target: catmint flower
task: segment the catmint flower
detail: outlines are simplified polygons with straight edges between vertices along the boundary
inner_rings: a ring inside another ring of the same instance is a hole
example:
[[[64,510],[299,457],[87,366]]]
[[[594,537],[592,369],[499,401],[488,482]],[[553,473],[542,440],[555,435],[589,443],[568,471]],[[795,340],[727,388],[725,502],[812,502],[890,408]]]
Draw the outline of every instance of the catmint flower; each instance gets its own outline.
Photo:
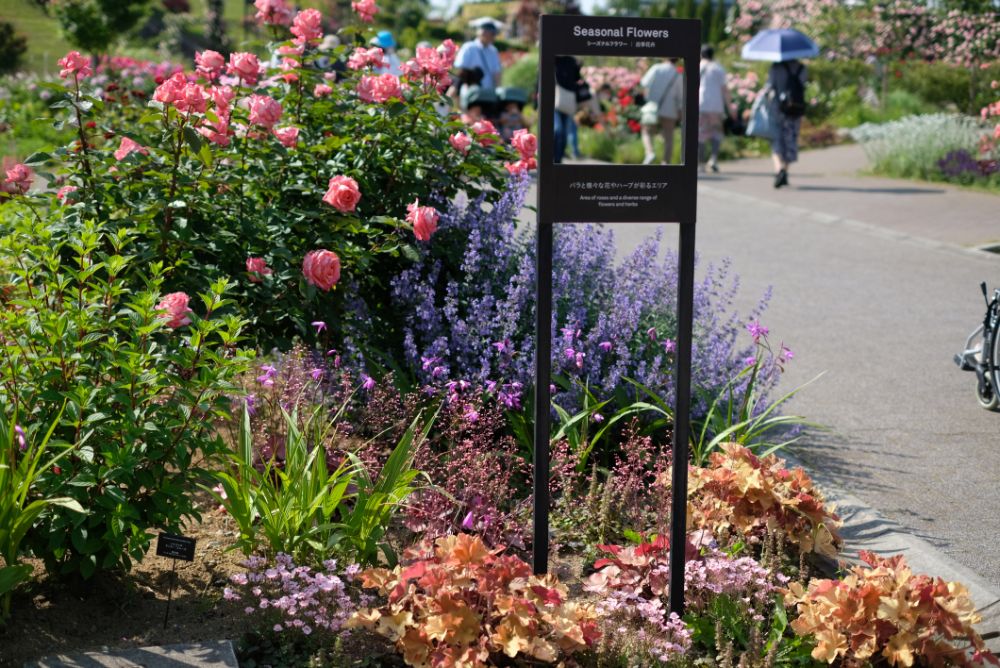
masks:
[[[323,321],[314,321],[310,324],[316,328],[316,333],[318,334],[323,331],[327,329],[327,324]]]

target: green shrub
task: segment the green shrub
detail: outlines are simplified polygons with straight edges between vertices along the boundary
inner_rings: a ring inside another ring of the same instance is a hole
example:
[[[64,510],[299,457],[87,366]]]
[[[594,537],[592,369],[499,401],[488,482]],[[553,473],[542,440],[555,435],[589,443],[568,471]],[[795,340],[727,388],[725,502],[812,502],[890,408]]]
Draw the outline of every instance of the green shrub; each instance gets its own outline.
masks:
[[[516,63],[504,71],[502,77],[502,82],[504,86],[521,88],[532,94],[536,91],[538,84],[538,79],[539,65],[537,52],[530,52],[517,61]]]
[[[141,560],[150,545],[152,529],[179,530],[184,517],[198,517],[190,491],[195,479],[203,475],[202,464],[222,447],[212,423],[228,415],[234,377],[248,366],[247,355],[236,347],[245,321],[225,314],[227,282],[221,279],[190,302],[191,313],[184,314],[181,301],[174,297],[175,311],[166,314],[160,302],[164,268],[156,263],[144,266],[148,288],[132,291],[122,278],[135,270],[130,235],[125,229],[111,233],[89,222],[61,241],[54,239],[48,220],[23,218],[0,242],[0,283],[6,304],[0,320],[0,404],[16,407],[21,420],[29,424],[56,423],[54,437],[72,447],[73,456],[40,476],[36,487],[43,498],[68,497],[88,510],[86,516],[56,508],[31,528],[26,543],[53,573],[88,577],[103,569],[128,569],[134,560]]]
[[[992,64],[984,69],[974,68],[970,69],[944,63],[932,63],[913,61],[888,65],[888,86],[891,91],[904,90],[913,94],[940,110],[954,110],[977,115],[980,109],[996,99],[996,91],[991,89],[991,81],[1000,79],[1000,64]]]
[[[13,25],[5,21],[0,21],[0,74],[17,71],[22,64],[22,60],[27,50],[27,41],[25,37],[16,33]]]
[[[887,175],[906,178],[941,179],[941,172],[938,161],[952,151],[965,151],[971,154],[976,154],[981,139],[988,131],[977,119],[953,114],[931,114],[919,116],[910,116],[899,120],[881,124],[864,124],[851,131],[852,138],[861,143],[874,171]]]

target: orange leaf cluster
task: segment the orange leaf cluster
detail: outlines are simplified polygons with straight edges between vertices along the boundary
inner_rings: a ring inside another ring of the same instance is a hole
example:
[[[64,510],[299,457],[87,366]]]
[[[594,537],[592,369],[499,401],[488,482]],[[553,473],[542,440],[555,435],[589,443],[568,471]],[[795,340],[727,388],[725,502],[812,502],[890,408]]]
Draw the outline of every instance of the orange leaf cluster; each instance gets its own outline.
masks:
[[[965,587],[959,583],[912,573],[901,554],[883,559],[870,552],[861,552],[860,557],[870,568],[858,564],[843,580],[813,579],[806,590],[799,582],[791,584],[785,598],[787,605],[797,604],[799,615],[790,625],[799,636],[813,635],[817,644],[812,653],[815,659],[832,663],[839,657],[851,662],[866,662],[879,652],[893,666],[912,666],[916,659],[929,666],[1000,664],[996,657],[986,649],[982,639],[971,627],[980,620]],[[969,645],[957,647],[952,640],[966,638]]]
[[[534,576],[529,565],[519,558],[488,550],[478,536],[463,534],[439,538],[432,547],[422,546],[408,552],[407,565],[392,569],[370,569],[361,574],[364,587],[376,589],[387,598],[386,604],[357,612],[349,624],[369,628],[393,641],[408,665],[421,668],[476,668],[487,665],[491,655],[519,656],[550,662],[593,646],[600,637],[593,606],[568,601],[568,590],[552,575]]]
[[[773,455],[759,457],[735,442],[721,445],[721,450],[710,454],[710,465],[704,468],[691,466],[689,470],[689,528],[704,528],[716,532],[725,529],[732,529],[746,535],[762,535],[768,530],[782,530],[787,540],[806,553],[813,552],[835,558],[841,541],[838,530],[841,523],[837,515],[827,508],[823,497],[803,468],[786,468],[785,461]],[[661,484],[669,485],[671,474],[669,470],[659,479]]]

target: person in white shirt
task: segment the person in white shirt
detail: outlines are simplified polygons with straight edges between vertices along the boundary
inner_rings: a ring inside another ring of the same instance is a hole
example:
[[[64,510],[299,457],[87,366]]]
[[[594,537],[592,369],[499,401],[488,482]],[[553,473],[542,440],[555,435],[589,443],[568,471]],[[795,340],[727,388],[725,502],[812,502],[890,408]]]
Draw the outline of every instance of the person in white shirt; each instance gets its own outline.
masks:
[[[493,44],[498,31],[498,26],[491,21],[484,21],[478,27],[477,38],[463,44],[456,56],[455,65],[461,72],[462,90],[473,85],[478,85],[481,89],[492,91],[499,86],[501,81],[502,67],[498,50]]]
[[[381,30],[371,41],[372,45],[382,48],[384,59],[386,66],[373,68],[377,74],[383,74],[388,73],[398,77],[402,75],[402,64],[396,52],[396,42],[391,32],[387,30]]]
[[[654,136],[658,133],[662,135],[664,142],[663,164],[673,163],[674,132],[681,118],[683,110],[684,88],[683,76],[671,60],[655,64],[649,68],[640,80],[646,102],[641,113],[641,133],[645,154],[643,164],[652,164],[656,157],[654,142]]]
[[[709,45],[704,45],[701,50],[699,100],[699,117],[698,134],[700,171],[705,171],[706,165],[714,172],[718,172],[718,156],[723,134],[723,120],[726,115],[734,115],[733,105],[726,83],[726,73],[723,67],[714,61],[714,49]],[[710,157],[706,157],[706,144],[710,146]]]

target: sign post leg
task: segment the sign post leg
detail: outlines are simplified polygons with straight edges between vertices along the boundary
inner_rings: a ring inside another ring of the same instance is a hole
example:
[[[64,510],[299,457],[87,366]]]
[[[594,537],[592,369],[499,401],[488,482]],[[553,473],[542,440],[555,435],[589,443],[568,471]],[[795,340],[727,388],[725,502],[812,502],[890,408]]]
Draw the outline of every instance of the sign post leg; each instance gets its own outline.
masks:
[[[682,223],[679,227],[678,318],[677,351],[675,371],[675,383],[676,387],[672,482],[672,512],[670,533],[669,590],[670,611],[682,616],[684,609],[684,579],[686,539],[689,443],[690,425],[692,340],[695,246],[695,225]]]
[[[176,569],[177,559],[172,559],[172,568],[170,574],[170,579],[168,587],[168,596],[163,625],[163,630],[167,629],[172,599],[172,591],[174,586],[174,582],[176,578]]]
[[[536,369],[535,381],[533,483],[533,569],[535,574],[547,573],[549,542],[549,450],[550,428],[551,336],[552,302],[553,226],[538,220],[537,228],[536,271]]]

